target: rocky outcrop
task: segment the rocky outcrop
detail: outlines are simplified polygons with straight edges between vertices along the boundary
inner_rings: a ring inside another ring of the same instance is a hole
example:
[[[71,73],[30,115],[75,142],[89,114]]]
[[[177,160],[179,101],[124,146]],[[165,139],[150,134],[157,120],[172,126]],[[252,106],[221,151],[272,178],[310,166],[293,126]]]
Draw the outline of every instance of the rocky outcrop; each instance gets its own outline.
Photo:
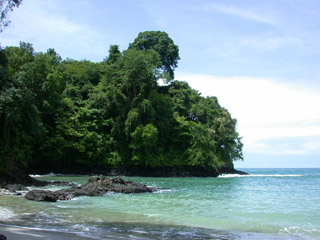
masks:
[[[56,191],[34,190],[28,192],[25,196],[26,199],[36,201],[42,201],[55,202],[59,200],[69,200],[75,197],[80,196],[102,196],[108,192],[125,193],[127,194],[132,193],[139,193],[152,192],[152,189],[142,184],[124,180],[118,177],[116,178],[108,178],[103,176],[101,177],[91,177],[87,183],[81,186],[76,186],[66,189]]]
[[[7,162],[4,169],[5,170],[0,173],[0,187],[3,188],[7,188],[4,186],[13,185],[21,185],[25,186],[36,185],[43,185],[44,183],[35,179],[30,177],[26,171],[24,170],[24,166],[20,163],[17,161],[13,160],[8,162]]]
[[[12,193],[17,193],[17,191],[28,191],[28,188],[21,184],[9,184],[3,187],[3,188],[7,190]]]
[[[4,188],[10,191],[10,192],[23,191],[28,191],[28,188],[23,185],[19,184],[9,184],[4,187]]]
[[[58,199],[58,194],[57,196],[56,192],[51,191],[39,190],[31,190],[33,191],[29,191],[25,196],[26,199],[30,200],[39,201],[56,202]]]
[[[6,185],[0,185],[0,189],[2,189],[8,192],[6,193],[10,195],[12,194],[15,195],[22,195],[23,193],[24,192],[29,191],[29,188],[25,186],[22,184],[8,184]],[[58,181],[49,181],[51,182],[45,181],[39,181],[35,180],[37,181],[32,182],[32,186],[51,186],[49,185],[60,186],[75,187],[79,185],[77,185],[73,183]],[[1,194],[1,190],[0,191],[0,196]],[[31,183],[28,184],[31,185]]]
[[[99,196],[104,195],[106,191],[111,192],[124,193],[128,194],[129,193],[137,193],[152,192],[152,189],[149,188],[145,185],[133,182],[134,181],[124,180],[119,177],[114,178],[100,177],[91,177],[88,182],[88,183],[82,186],[81,189],[86,192],[92,192],[94,196]]]

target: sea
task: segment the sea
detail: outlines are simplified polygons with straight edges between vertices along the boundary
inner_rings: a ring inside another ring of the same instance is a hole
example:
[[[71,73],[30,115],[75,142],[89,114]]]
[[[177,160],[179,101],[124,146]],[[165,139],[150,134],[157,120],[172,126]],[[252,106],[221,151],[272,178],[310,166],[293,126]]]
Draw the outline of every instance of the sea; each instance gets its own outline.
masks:
[[[156,189],[154,193],[129,194],[109,193],[102,197],[78,197],[68,201],[59,201],[54,203],[29,201],[21,196],[1,194],[0,199],[0,223],[10,225],[64,232],[70,232],[95,239],[187,239],[254,240],[258,239],[277,240],[299,240],[320,239],[320,169],[241,169],[251,175],[222,175],[217,178],[172,178],[126,177],[124,178],[145,184]],[[70,176],[53,174],[34,177],[41,180],[57,180],[83,184],[87,182],[89,176]],[[49,186],[40,188],[45,189],[57,190],[62,187]]]

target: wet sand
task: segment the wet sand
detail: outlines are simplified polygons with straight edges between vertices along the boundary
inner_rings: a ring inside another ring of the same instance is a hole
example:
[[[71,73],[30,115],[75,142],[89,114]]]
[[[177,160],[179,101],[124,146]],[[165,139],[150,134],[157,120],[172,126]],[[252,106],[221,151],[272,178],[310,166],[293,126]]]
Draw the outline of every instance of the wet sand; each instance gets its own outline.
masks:
[[[36,229],[20,227],[5,225],[0,225],[0,234],[1,234],[7,237],[7,240],[60,240],[92,240],[92,238],[88,238],[79,236],[73,233],[67,233],[51,231],[40,230]]]

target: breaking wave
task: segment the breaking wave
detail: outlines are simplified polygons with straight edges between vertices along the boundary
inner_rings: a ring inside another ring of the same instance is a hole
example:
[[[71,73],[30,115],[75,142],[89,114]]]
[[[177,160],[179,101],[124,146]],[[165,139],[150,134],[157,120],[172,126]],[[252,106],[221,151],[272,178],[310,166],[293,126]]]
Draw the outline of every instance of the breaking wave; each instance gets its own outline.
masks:
[[[219,175],[218,178],[239,178],[256,177],[301,177],[304,175],[296,174],[251,174],[247,175],[233,174],[221,174],[223,175]]]

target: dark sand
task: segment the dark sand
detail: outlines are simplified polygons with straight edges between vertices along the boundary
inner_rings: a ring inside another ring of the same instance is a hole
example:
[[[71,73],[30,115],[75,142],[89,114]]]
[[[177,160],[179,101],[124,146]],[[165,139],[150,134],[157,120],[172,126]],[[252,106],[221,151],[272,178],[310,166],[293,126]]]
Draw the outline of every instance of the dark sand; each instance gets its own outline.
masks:
[[[92,238],[90,238],[82,237],[72,233],[66,233],[51,231],[40,230],[29,228],[20,227],[5,225],[0,225],[0,234],[1,234],[7,237],[7,240],[88,240],[92,240]]]

